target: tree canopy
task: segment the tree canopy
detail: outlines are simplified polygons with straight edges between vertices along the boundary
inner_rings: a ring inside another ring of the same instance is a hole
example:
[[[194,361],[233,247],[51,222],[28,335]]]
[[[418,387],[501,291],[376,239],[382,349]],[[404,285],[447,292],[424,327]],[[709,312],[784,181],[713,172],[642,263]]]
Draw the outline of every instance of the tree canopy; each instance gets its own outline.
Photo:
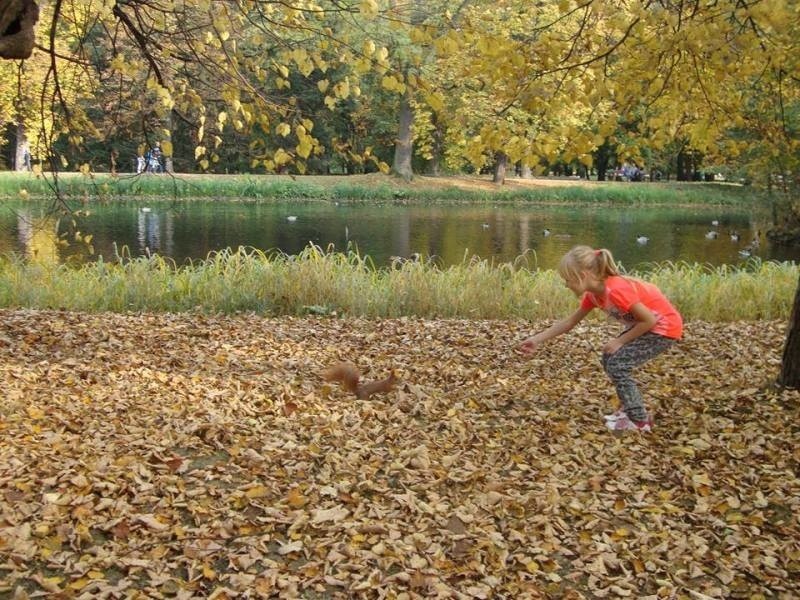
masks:
[[[704,157],[705,163],[739,170],[763,181],[795,181],[798,163],[798,46],[800,11],[789,0],[713,2],[550,0],[398,2],[394,0],[201,1],[168,0],[62,0],[42,5],[31,58],[0,63],[5,84],[0,95],[0,116],[9,143],[24,133],[36,157],[64,169],[109,169],[117,156],[122,170],[129,169],[134,156],[157,141],[180,171],[350,172],[394,167],[405,176],[432,164],[455,171],[488,169],[501,156],[530,169],[549,169],[558,163],[597,168],[599,152],[652,170],[682,154]]]

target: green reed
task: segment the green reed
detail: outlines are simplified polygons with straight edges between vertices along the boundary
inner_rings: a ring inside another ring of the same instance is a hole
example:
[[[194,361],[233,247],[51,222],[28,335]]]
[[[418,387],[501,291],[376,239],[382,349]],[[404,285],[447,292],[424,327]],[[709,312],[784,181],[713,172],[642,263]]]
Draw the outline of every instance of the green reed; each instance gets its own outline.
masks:
[[[370,259],[354,251],[339,253],[311,246],[295,256],[243,248],[210,254],[207,259],[180,266],[159,256],[131,258],[124,252],[113,262],[102,260],[77,267],[29,262],[16,258],[0,258],[0,308],[48,308],[95,312],[161,311],[178,312],[195,310],[228,313],[250,311],[267,315],[334,314],[342,316],[393,317],[408,315],[427,317],[549,319],[570,313],[578,303],[554,271],[530,269],[524,256],[514,264],[465,258],[461,264],[443,268],[430,261],[396,263],[390,267],[376,267]],[[753,261],[741,267],[714,267],[684,263],[655,265],[639,276],[660,286],[687,319],[722,321],[788,318],[800,274],[796,264]]]

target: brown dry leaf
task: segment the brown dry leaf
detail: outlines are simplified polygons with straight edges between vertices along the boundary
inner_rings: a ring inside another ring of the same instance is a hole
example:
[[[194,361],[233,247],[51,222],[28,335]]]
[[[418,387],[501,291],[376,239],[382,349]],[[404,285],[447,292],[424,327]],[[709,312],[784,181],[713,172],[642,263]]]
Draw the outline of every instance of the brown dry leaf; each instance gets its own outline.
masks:
[[[127,538],[130,532],[130,527],[129,523],[125,520],[118,523],[112,527],[111,531],[115,537],[123,539]]]
[[[161,522],[155,515],[138,515],[136,518],[137,521],[142,523],[152,530],[159,531],[163,531],[169,529],[171,525]]]
[[[45,594],[81,597],[242,597],[246,590],[259,596],[352,598],[363,594],[487,598],[741,597],[786,600],[800,596],[800,504],[797,478],[800,393],[760,390],[779,364],[785,323],[687,324],[686,340],[636,373],[657,425],[651,436],[608,436],[600,416],[613,408],[614,391],[598,362],[598,351],[613,329],[596,323],[548,345],[527,361],[507,349],[536,323],[462,320],[267,318],[252,316],[78,314],[42,311],[0,311],[0,371],[0,469],[2,590],[22,598]],[[366,402],[333,389],[327,398],[316,374],[343,358],[356,360],[368,379],[402,368],[402,390]]]
[[[348,516],[349,512],[348,510],[340,506],[336,506],[328,509],[317,509],[312,512],[311,524],[317,524],[329,521],[337,522]]]
[[[457,535],[462,535],[467,533],[467,530],[462,520],[456,515],[451,515],[448,519],[446,527],[449,531]]]
[[[185,460],[179,457],[175,457],[164,461],[166,465],[172,473],[180,473],[186,470],[187,465]]]

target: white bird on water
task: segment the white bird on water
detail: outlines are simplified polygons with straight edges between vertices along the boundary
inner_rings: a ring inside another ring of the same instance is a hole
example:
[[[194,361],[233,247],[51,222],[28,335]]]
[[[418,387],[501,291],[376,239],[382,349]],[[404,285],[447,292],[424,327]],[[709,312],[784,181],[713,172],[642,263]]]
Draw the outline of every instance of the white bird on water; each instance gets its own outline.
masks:
[[[287,221],[291,222],[295,222],[297,220],[297,216],[291,215],[289,216],[287,216]]]
[[[710,240],[715,239],[718,237],[718,233],[715,231],[708,231],[705,235],[706,238]]]
[[[637,243],[644,245],[648,243],[649,241],[649,237],[643,235],[639,235],[636,239]]]

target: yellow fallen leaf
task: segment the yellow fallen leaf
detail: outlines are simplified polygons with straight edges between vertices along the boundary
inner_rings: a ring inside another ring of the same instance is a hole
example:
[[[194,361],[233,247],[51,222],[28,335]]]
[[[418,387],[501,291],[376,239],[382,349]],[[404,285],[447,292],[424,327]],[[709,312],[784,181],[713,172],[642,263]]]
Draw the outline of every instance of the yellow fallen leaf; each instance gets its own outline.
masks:
[[[68,585],[69,588],[78,591],[82,589],[90,583],[90,579],[83,577],[74,581]]]
[[[269,491],[265,486],[258,485],[248,489],[245,493],[246,497],[250,499],[262,498],[268,495]]]
[[[35,581],[46,591],[53,593],[61,593],[62,591],[59,585],[63,580],[65,578],[58,576],[48,577],[44,577],[38,574],[31,577]]]
[[[634,559],[632,562],[634,570],[635,571],[637,575],[643,573],[645,570],[645,566],[643,562],[639,559]]]
[[[44,418],[44,412],[38,408],[30,405],[27,409],[28,416],[32,419],[36,420]]]
[[[294,488],[288,493],[287,501],[290,506],[294,508],[300,508],[308,503],[308,499],[302,494],[298,488]]]
[[[626,528],[619,528],[614,532],[614,536],[621,538],[627,537],[630,533],[630,531]]]
[[[738,523],[742,521],[744,517],[741,512],[735,511],[729,511],[725,516],[725,520],[729,523],[734,523],[732,524]]]

